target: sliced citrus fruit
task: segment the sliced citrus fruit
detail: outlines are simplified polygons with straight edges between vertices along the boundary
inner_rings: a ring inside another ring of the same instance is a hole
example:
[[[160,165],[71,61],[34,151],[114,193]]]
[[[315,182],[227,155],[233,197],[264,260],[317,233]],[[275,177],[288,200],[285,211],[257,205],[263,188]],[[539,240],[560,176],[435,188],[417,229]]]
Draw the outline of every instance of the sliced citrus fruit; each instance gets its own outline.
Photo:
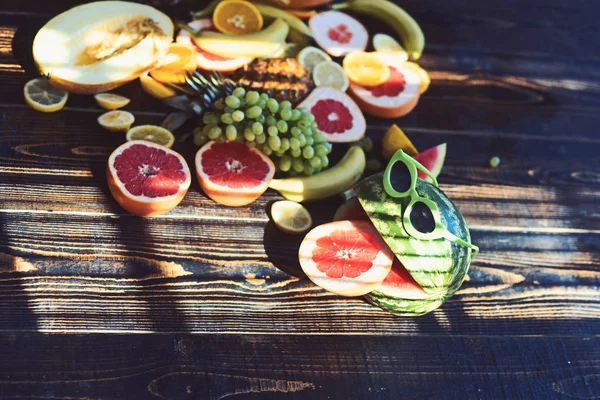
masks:
[[[326,61],[331,61],[331,57],[321,49],[311,46],[307,46],[298,53],[297,58],[298,62],[311,74],[316,65],[321,62]]]
[[[117,132],[127,132],[135,120],[134,116],[130,112],[124,111],[116,110],[107,112],[98,117],[98,122],[101,126],[110,131]]]
[[[137,126],[128,130],[126,136],[126,141],[140,140],[144,140],[148,141],[170,148],[173,144],[175,139],[173,134],[168,130],[159,126],[151,125],[140,125],[142,126]]]
[[[425,70],[420,66],[416,63],[412,62],[406,62],[405,67],[410,69],[414,72],[419,76],[421,80],[420,87],[420,94],[424,93],[429,87],[431,82],[430,77],[426,70]]]
[[[306,232],[312,226],[312,218],[308,210],[302,205],[296,202],[285,200],[274,202],[271,208],[271,214],[274,224],[282,231],[291,234],[300,234]]]
[[[352,221],[344,220],[318,226],[310,231],[303,240],[299,250],[299,259],[301,267],[311,281],[329,291],[344,296],[359,296],[369,293],[384,281],[392,266],[394,255],[370,221]]]
[[[333,61],[324,61],[317,64],[314,69],[312,75],[316,86],[333,87],[345,92],[349,86],[349,81],[343,68],[337,63]]]
[[[115,199],[124,209],[133,214],[141,216],[151,216],[166,213],[178,205],[185,195],[191,183],[191,175],[190,170],[184,158],[174,151],[147,141],[129,141],[118,147],[109,157],[107,175],[108,185],[111,193]]]
[[[194,72],[197,67],[196,51],[193,47],[178,43],[171,43],[167,54],[161,61],[161,66],[158,68],[151,71],[150,74],[153,78],[163,83],[180,84],[184,84],[185,82],[186,75]]]
[[[140,83],[143,90],[148,94],[157,99],[162,100],[167,98],[176,96],[177,93],[172,89],[166,86],[150,76],[149,73],[145,73],[140,76]]]
[[[360,85],[369,86],[377,86],[387,81],[390,75],[390,68],[374,54],[361,51],[355,51],[347,54],[343,61],[343,68],[346,74],[351,81]]]
[[[99,106],[107,110],[115,110],[123,107],[127,105],[130,101],[130,99],[126,97],[110,93],[100,93],[93,96]]]
[[[24,96],[27,104],[37,111],[46,112],[53,112],[61,110],[64,106],[68,98],[68,92],[54,87],[44,78],[38,78],[28,81],[24,87]]]
[[[252,202],[265,192],[275,173],[275,167],[271,159],[255,148],[250,149],[243,142],[231,142],[219,143],[215,141],[209,141],[197,153],[195,159],[197,177],[201,187],[206,195],[216,202],[228,206],[243,206]]]
[[[235,35],[247,34],[259,31],[263,25],[263,18],[260,12],[253,4],[248,1],[242,0],[229,0],[220,2],[215,9],[213,16],[213,22],[216,28],[223,33]]]
[[[375,54],[383,60],[388,65],[398,65],[407,61],[409,56],[401,44],[392,37],[385,34],[380,33],[373,36],[373,45],[376,51]]]
[[[394,124],[387,130],[382,139],[382,155],[385,160],[389,160],[397,150],[401,149],[409,155],[414,156],[419,153],[410,140],[398,126]]]

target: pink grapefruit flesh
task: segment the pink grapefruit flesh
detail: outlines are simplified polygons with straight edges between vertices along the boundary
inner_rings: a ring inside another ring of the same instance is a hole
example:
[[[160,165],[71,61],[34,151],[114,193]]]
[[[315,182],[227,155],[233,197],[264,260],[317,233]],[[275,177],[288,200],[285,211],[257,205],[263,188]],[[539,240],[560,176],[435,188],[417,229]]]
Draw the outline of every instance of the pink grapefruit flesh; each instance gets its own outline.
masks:
[[[340,57],[356,50],[363,50],[367,47],[368,41],[368,32],[360,22],[348,15],[337,11],[325,11],[317,14],[310,18],[309,25],[313,36],[318,45],[331,55],[335,57]]]
[[[346,221],[334,222],[318,226],[307,234],[300,247],[299,258],[302,269],[315,284],[331,292],[344,296],[360,296],[368,293],[381,284],[390,271],[394,256],[372,224],[367,221]]]

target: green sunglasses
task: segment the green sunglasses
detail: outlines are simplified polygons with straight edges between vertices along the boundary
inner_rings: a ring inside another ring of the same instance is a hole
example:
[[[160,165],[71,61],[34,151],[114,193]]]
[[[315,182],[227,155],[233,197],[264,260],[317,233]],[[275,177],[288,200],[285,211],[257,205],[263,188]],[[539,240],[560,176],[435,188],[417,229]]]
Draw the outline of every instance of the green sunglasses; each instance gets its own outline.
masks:
[[[418,174],[417,170],[421,171],[431,178],[434,185],[438,187],[437,179],[424,166],[401,150],[398,150],[389,162],[383,176],[383,186],[388,195],[395,198],[410,198],[410,202],[403,212],[402,219],[404,230],[412,237],[423,240],[433,240],[443,238],[454,243],[472,249],[474,259],[479,251],[478,247],[461,239],[450,232],[441,224],[441,214],[436,203],[426,198],[420,197],[416,191],[416,186]],[[391,177],[394,173],[394,184],[392,184]]]

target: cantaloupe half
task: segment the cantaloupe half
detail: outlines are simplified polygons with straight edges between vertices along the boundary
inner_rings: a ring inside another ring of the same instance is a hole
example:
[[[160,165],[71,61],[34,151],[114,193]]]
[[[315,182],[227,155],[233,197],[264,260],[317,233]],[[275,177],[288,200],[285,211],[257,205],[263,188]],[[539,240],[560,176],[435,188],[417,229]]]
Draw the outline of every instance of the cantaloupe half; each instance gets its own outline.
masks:
[[[169,43],[173,40],[174,26],[169,17],[152,7],[135,3],[118,1],[99,1],[75,7],[55,17],[39,30],[33,42],[33,57],[40,72],[50,79],[52,85],[74,93],[91,94],[111,90],[136,78],[155,67],[167,52]]]

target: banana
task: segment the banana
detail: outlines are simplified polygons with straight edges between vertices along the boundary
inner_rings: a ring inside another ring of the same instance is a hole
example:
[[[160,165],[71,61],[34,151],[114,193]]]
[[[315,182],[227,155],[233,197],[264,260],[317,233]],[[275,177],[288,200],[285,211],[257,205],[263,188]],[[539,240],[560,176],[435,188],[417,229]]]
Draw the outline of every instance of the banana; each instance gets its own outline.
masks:
[[[285,44],[285,40],[289,32],[289,26],[283,19],[278,18],[270,25],[261,31],[250,34],[233,36],[214,32],[202,32],[194,36],[194,40],[199,47],[208,52],[221,56],[230,58],[245,57],[262,57],[270,55],[281,49]]]
[[[366,158],[363,150],[360,146],[352,145],[342,159],[334,166],[324,171],[314,175],[305,177],[277,179],[273,179],[269,185],[269,187],[279,192],[287,199],[298,202],[318,200],[333,196],[343,192],[349,189],[359,180],[366,166]]]
[[[425,45],[425,40],[423,32],[417,22],[404,10],[392,2],[385,0],[348,0],[347,2],[332,6],[335,9],[342,10],[344,9],[378,19],[386,23],[395,30],[402,40],[404,46],[409,54],[415,60],[420,58]]]
[[[299,32],[312,38],[311,29],[300,19],[294,15],[284,10],[271,6],[252,2],[255,6],[260,12],[262,16],[268,19],[275,19],[280,18],[287,22],[290,27],[290,30]]]

